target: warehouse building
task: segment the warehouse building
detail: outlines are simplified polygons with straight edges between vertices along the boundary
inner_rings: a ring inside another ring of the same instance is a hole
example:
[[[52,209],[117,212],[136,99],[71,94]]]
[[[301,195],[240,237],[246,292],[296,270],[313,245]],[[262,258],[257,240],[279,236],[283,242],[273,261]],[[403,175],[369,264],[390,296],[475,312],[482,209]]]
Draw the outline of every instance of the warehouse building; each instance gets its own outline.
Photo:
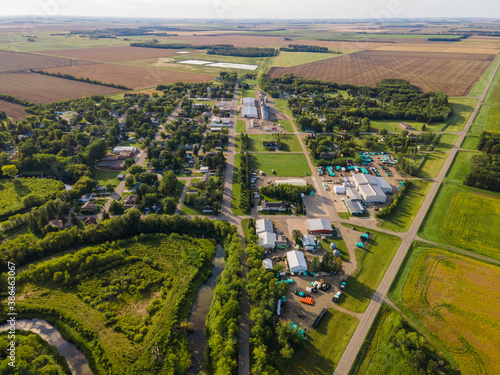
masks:
[[[369,185],[373,187],[377,186],[386,194],[392,194],[392,186],[382,177],[377,177],[365,174],[353,174],[352,178],[355,187],[359,192],[361,186],[365,185]]]
[[[355,189],[355,188],[350,187],[346,187],[346,193],[347,197],[354,201],[361,201],[362,199],[361,197]]]
[[[270,250],[275,248],[276,242],[276,234],[271,232],[263,232],[258,235],[259,239],[259,246],[261,246],[266,250]]]
[[[255,100],[252,98],[243,98],[243,102],[242,115],[243,118],[258,118],[258,111]]]
[[[333,229],[328,219],[311,219],[311,220],[307,220],[308,233],[312,235],[320,235],[331,236],[333,231]]]
[[[344,202],[351,215],[359,216],[363,214],[364,213],[364,209],[362,205],[359,201],[354,201],[350,199],[343,199]]]
[[[294,250],[287,253],[287,259],[290,270],[290,272],[297,273],[303,272],[307,271],[307,264],[303,253],[299,251]]]
[[[273,232],[273,225],[271,221],[267,219],[259,219],[261,220],[257,220],[255,223],[256,234],[259,235],[260,233],[267,232]]]
[[[359,194],[363,199],[365,202],[370,203],[386,203],[387,199],[386,195],[383,192],[377,185],[360,185],[359,188]]]

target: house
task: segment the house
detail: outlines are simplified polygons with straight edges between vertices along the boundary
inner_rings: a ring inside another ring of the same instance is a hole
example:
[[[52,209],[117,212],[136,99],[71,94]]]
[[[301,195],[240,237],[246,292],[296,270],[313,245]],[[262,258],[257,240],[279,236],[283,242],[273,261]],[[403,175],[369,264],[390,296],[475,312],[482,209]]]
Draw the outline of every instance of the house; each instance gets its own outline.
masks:
[[[309,251],[315,253],[316,247],[316,243],[313,236],[309,234],[302,236],[302,240],[303,246],[306,251]]]
[[[213,207],[211,206],[204,206],[202,210],[203,213],[213,213]]]
[[[98,205],[93,203],[89,201],[87,201],[81,208],[81,212],[94,212],[98,210],[99,208],[99,206]]]
[[[305,272],[307,271],[307,264],[303,253],[299,251],[294,250],[294,251],[287,252],[287,259],[288,265],[290,269],[290,272],[296,273]]]
[[[273,232],[273,222],[267,219],[259,219],[261,220],[257,220],[255,223],[256,234],[259,235],[259,234],[267,231],[268,232]]]
[[[272,232],[263,232],[258,235],[259,239],[258,244],[266,250],[274,249],[276,245],[276,234]]]
[[[62,220],[51,220],[50,219],[49,224],[59,229],[61,229],[65,226],[64,225]]]
[[[84,223],[86,226],[92,224],[97,225],[97,221],[96,218],[92,217],[87,217],[84,222]]]
[[[311,219],[311,220],[307,220],[308,233],[314,235],[320,235],[331,236],[333,231],[333,229],[328,219]]]
[[[89,194],[83,195],[79,200],[80,204],[81,203],[89,202],[92,198],[92,194],[90,192]]]
[[[205,166],[200,168],[200,173],[209,173],[209,167]]]
[[[276,149],[274,150],[279,151],[279,143],[275,141],[263,141],[263,147],[266,149]]]
[[[269,202],[265,200],[262,203],[260,211],[275,211],[284,212],[287,210],[287,206],[286,202],[283,201],[279,202]]]
[[[129,195],[124,198],[124,204],[134,204],[135,202],[135,195]]]
[[[337,153],[335,152],[321,152],[320,155],[320,159],[329,160],[335,159],[337,157]]]

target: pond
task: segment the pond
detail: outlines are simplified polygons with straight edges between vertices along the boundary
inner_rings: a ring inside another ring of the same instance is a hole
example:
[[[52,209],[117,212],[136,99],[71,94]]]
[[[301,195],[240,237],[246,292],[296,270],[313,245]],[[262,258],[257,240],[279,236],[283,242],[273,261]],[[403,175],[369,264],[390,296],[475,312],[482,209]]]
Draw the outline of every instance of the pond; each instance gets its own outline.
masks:
[[[16,330],[28,331],[38,334],[39,336],[50,344],[55,346],[59,353],[64,356],[71,370],[73,375],[91,375],[93,374],[89,366],[87,359],[81,351],[77,349],[75,345],[65,340],[54,326],[44,320],[33,319],[31,320],[20,320],[16,321]],[[0,326],[0,332],[7,331],[11,325],[5,324]]]
[[[214,294],[213,293],[219,278],[225,266],[224,258],[225,254],[225,250],[219,245],[217,245],[216,252],[213,264],[214,264],[211,277],[207,281],[200,289],[193,305],[189,321],[193,324],[194,331],[188,335],[188,341],[192,355],[192,360],[191,367],[188,373],[194,375],[203,370],[205,363],[205,351],[207,344],[207,340],[204,334],[205,322],[210,309]]]

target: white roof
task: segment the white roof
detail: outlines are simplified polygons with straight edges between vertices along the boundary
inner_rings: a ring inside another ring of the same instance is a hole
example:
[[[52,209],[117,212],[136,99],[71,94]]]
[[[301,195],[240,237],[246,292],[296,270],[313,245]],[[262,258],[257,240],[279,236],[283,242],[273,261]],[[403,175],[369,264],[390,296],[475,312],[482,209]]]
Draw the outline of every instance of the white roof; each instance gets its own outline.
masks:
[[[358,193],[355,189],[350,187],[346,187],[346,194],[350,199],[355,200],[362,200],[361,196]],[[367,186],[366,184],[365,186]]]
[[[368,185],[360,185],[359,187],[359,191],[360,195],[364,197],[366,200],[366,197],[378,196],[377,195],[372,186]]]
[[[353,178],[358,185],[369,184],[376,184],[376,182],[375,177],[374,177],[370,175],[364,174],[360,173],[362,174],[354,174],[352,178]]]
[[[255,222],[256,233],[257,235],[263,232],[273,232],[273,225],[271,221],[267,219],[260,219]]]
[[[334,191],[335,189],[336,194],[345,194],[346,189],[345,188],[344,186],[334,186]]]
[[[392,192],[392,186],[382,177],[374,177],[376,184],[385,192]]]
[[[275,183],[276,185],[287,184],[297,186],[307,186],[307,182],[303,179],[288,179],[286,180],[276,180]]]
[[[126,151],[133,151],[134,153],[137,152],[137,148],[136,147],[126,146],[118,146],[113,149],[114,154],[115,153],[120,153]]]
[[[267,232],[263,232],[258,235],[259,237],[259,246],[261,246],[265,248],[271,248],[275,247],[276,239],[276,235],[275,233]]]
[[[250,105],[255,106],[256,104],[255,100],[254,98],[246,97],[247,98],[243,98],[243,105]]]
[[[242,112],[242,117],[258,117],[258,112],[256,107],[243,107]]]
[[[262,262],[264,270],[265,269],[273,269],[273,264],[271,259],[264,259]]]
[[[300,272],[307,271],[307,264],[304,257],[303,253],[295,250],[293,251],[287,252],[287,258],[291,273],[292,272]]]
[[[312,246],[316,247],[316,242],[315,244],[314,237],[311,235],[307,234],[302,236],[302,240],[304,247]]]
[[[314,231],[323,230],[332,231],[333,229],[328,219],[311,219],[311,220],[307,220],[307,226],[309,231]]]

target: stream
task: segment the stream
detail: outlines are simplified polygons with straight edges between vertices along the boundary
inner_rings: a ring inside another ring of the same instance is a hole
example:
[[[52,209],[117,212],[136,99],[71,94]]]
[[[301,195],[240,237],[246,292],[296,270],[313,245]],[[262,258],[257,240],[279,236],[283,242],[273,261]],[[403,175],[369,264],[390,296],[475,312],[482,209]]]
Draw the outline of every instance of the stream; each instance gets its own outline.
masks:
[[[54,326],[44,320],[33,319],[31,320],[20,320],[16,321],[16,330],[29,331],[38,334],[39,336],[50,344],[56,347],[60,354],[64,356],[68,364],[73,375],[92,375],[92,372],[84,355],[81,351],[77,349],[75,345],[65,340]],[[6,331],[11,327],[8,323],[0,326],[0,332]]]
[[[225,266],[224,258],[226,250],[217,244],[215,257],[213,263],[214,265],[211,276],[207,281],[200,289],[193,305],[189,321],[194,327],[194,331],[188,335],[188,342],[192,355],[192,360],[191,367],[188,372],[188,375],[196,375],[204,369],[205,361],[205,351],[207,344],[207,340],[204,334],[204,330],[207,316],[210,310],[211,304],[214,296],[213,292],[216,286],[218,280]]]

